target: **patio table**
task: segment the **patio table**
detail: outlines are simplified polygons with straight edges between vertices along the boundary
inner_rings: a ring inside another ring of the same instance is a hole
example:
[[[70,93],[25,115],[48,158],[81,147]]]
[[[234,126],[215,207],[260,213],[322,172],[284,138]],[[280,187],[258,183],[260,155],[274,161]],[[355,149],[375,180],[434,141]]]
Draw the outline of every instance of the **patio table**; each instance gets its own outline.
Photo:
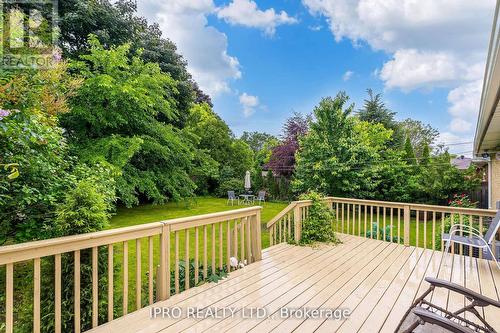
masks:
[[[241,198],[242,198],[242,203],[248,205],[252,204],[255,196],[251,194],[242,194],[238,196]]]

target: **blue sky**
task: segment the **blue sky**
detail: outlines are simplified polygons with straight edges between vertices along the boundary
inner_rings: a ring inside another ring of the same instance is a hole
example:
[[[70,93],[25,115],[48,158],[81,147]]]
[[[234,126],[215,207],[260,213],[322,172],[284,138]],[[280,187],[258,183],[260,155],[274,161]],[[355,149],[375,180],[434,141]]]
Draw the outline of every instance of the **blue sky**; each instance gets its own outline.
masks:
[[[367,88],[383,93],[385,102],[402,119],[409,117],[429,123],[442,133],[440,140],[445,143],[468,142],[472,141],[478,109],[484,65],[495,0],[375,0],[338,0],[268,1],[236,0],[227,1],[199,0],[138,0],[139,12],[159,24],[165,36],[173,40],[188,62],[189,69],[202,88],[212,96],[214,108],[238,135],[245,131],[263,131],[279,135],[282,124],[293,112],[310,113],[321,97],[333,96],[340,90],[346,91],[357,107],[361,106]],[[469,153],[470,144],[450,146],[455,152]]]

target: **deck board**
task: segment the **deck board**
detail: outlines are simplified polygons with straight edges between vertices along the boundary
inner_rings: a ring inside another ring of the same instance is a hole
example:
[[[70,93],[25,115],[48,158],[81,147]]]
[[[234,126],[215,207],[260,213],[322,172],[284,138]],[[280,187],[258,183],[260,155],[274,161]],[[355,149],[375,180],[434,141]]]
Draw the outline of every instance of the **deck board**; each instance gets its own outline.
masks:
[[[500,288],[500,270],[486,260],[466,257],[400,245],[354,236],[339,234],[342,244],[307,247],[280,244],[264,250],[262,260],[231,273],[228,278],[216,283],[207,283],[152,305],[163,307],[234,308],[266,308],[269,318],[243,318],[241,310],[237,311],[235,316],[224,315],[219,311],[220,318],[164,318],[150,319],[151,305],[89,331],[94,333],[113,332],[127,333],[132,332],[154,333],[177,332],[289,332],[392,332],[413,300],[429,287],[424,278],[428,276],[437,277],[460,284],[498,300]],[[352,311],[351,318],[344,320],[306,319],[300,318],[281,318],[277,315],[282,308],[337,309],[348,309]],[[435,289],[431,301],[449,309],[455,309],[465,303],[464,298],[442,289]],[[486,319],[500,332],[500,318],[496,309],[485,308]]]

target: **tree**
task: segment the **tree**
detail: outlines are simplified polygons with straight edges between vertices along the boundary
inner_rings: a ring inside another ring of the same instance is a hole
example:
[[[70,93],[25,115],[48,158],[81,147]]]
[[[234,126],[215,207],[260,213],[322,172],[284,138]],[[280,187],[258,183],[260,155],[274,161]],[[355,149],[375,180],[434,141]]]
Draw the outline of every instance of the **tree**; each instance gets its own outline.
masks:
[[[412,146],[415,152],[416,157],[421,158],[425,145],[431,145],[439,135],[439,131],[427,124],[425,124],[420,121],[408,118],[398,124],[405,138],[409,138]]]
[[[143,50],[138,56],[147,63],[158,63],[162,72],[167,73],[177,82],[177,93],[174,97],[177,103],[178,116],[170,121],[176,125],[183,128],[192,102],[200,103],[205,102],[212,106],[210,97],[203,92],[193,80],[187,69],[187,64],[185,60],[177,51],[175,44],[163,36],[157,24],[149,25],[145,18],[137,16],[137,6],[136,1],[128,0],[120,0],[114,3],[107,0],[68,0],[60,3],[58,7],[59,15],[59,25],[61,32],[59,40],[64,56],[68,58],[78,60],[81,55],[89,53],[92,46],[88,41],[88,35],[94,34],[105,48],[130,43],[130,56],[137,55],[139,50]]]
[[[396,113],[388,109],[382,99],[382,94],[380,93],[374,95],[372,89],[367,89],[368,99],[364,99],[364,105],[357,113],[360,120],[376,124],[382,124],[385,128],[393,130],[392,140],[391,141],[390,146],[397,147],[401,147],[403,143],[404,137],[400,127],[394,118]]]
[[[392,131],[384,128],[381,124],[370,124],[351,116],[354,105],[346,106],[349,99],[345,92],[339,92],[335,98],[324,98],[314,110],[315,121],[311,122],[309,133],[301,139],[297,159],[295,178],[293,185],[296,192],[316,191],[327,194],[348,196],[355,193],[357,197],[372,197],[376,188],[383,180],[380,174],[381,167],[373,161],[383,161],[383,153],[386,149],[387,142],[391,139]]]
[[[372,123],[380,123],[385,127],[389,129],[393,129],[396,124],[394,118],[394,116],[396,113],[388,109],[385,104],[382,100],[382,93],[374,94],[373,93],[372,89],[367,89],[368,99],[365,99],[363,107],[357,112],[357,114],[360,120]]]
[[[251,148],[256,154],[263,149],[265,144],[268,142],[272,140],[276,140],[276,138],[272,135],[266,133],[254,131],[255,132],[248,132],[244,131],[241,137],[241,140],[245,141]]]
[[[73,148],[84,161],[99,161],[111,164],[119,175],[117,179],[117,189],[120,200],[128,206],[138,204],[140,197],[159,203],[171,199],[177,200],[191,196],[196,186],[189,175],[192,170],[195,151],[191,140],[187,140],[182,131],[172,126],[170,122],[178,117],[175,98],[177,93],[176,82],[169,75],[162,72],[158,64],[146,63],[137,56],[129,56],[130,45],[126,44],[106,50],[96,37],[92,36],[89,41],[91,54],[80,56],[81,60],[72,63],[72,69],[85,80],[71,101],[72,112],[62,116],[62,124],[66,128]]]
[[[415,154],[411,140],[409,137],[407,137],[405,143],[404,149],[405,153],[404,158],[407,162],[408,164],[412,165],[416,165],[417,163],[416,157]]]
[[[283,133],[281,137],[281,144],[275,146],[273,149],[267,165],[271,170],[278,175],[281,175],[289,177],[293,173],[295,166],[295,154],[299,147],[299,139],[308,132],[308,119],[300,114],[295,112],[294,115],[288,118],[283,127]]]

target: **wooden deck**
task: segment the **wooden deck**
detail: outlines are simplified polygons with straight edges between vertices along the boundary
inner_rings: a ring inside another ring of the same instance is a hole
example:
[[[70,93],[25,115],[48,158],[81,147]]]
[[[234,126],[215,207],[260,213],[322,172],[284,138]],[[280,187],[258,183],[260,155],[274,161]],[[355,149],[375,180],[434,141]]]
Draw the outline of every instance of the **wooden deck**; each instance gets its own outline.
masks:
[[[495,265],[484,260],[449,254],[445,256],[440,252],[340,234],[343,243],[336,246],[322,246],[318,248],[303,247],[281,244],[264,250],[262,260],[230,274],[228,278],[218,283],[209,283],[174,296],[165,301],[154,304],[155,307],[179,308],[185,311],[190,307],[217,309],[226,308],[240,309],[245,308],[247,317],[251,308],[265,308],[270,318],[243,318],[243,311],[238,311],[231,317],[228,312],[224,318],[221,310],[217,313],[219,318],[151,318],[151,307],[147,307],[98,327],[91,332],[192,332],[208,331],[213,332],[292,332],[393,332],[403,314],[416,296],[422,293],[428,286],[423,278],[427,276],[437,277],[458,283],[497,300],[500,296],[500,272]],[[278,315],[281,308],[294,309],[299,308],[350,309],[352,313],[348,320],[283,318]],[[453,310],[464,305],[465,299],[437,288],[432,296],[433,302]],[[500,312],[487,308],[486,320],[500,332]]]

